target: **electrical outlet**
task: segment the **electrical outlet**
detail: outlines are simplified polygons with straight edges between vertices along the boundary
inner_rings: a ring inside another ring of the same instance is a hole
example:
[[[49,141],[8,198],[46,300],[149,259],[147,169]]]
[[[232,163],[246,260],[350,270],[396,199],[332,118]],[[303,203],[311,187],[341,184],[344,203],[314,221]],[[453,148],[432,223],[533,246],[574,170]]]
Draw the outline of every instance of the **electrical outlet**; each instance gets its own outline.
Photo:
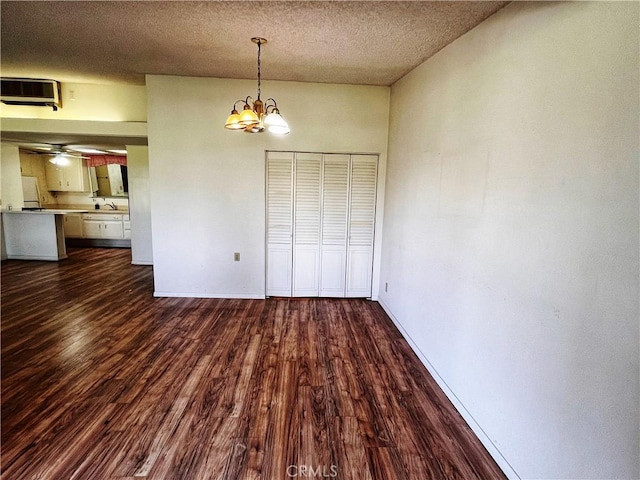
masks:
[[[234,255],[234,261],[240,261],[240,254],[239,252],[235,252]]]
[[[388,282],[385,282],[385,292],[389,291],[388,290]]]

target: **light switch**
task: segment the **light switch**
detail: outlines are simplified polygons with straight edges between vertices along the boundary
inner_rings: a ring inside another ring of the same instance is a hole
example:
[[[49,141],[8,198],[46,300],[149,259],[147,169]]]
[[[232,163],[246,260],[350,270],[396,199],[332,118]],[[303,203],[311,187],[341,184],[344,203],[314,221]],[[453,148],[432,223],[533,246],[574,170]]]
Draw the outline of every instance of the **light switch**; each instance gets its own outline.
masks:
[[[240,254],[239,252],[235,252],[234,255],[234,261],[240,261]]]

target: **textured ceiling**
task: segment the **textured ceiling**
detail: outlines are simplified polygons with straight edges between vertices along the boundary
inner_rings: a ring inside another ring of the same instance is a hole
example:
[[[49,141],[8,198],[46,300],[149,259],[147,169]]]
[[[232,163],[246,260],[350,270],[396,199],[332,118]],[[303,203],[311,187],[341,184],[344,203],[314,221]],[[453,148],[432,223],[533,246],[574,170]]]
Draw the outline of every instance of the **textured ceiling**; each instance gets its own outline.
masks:
[[[256,74],[256,47],[249,39],[255,35],[269,39],[262,53],[262,75],[264,79],[379,85],[390,85],[422,62],[504,6],[509,2],[337,1],[216,1],[201,2],[179,1],[1,1],[1,59],[2,77],[52,78],[60,81],[99,83],[111,82],[144,84],[144,73],[252,79]]]

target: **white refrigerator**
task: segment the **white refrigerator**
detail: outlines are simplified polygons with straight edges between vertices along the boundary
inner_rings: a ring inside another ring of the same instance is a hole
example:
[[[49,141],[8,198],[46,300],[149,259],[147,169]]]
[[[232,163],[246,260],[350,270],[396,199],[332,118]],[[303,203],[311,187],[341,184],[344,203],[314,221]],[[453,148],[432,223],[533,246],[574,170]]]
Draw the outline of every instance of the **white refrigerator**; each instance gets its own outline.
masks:
[[[41,207],[40,202],[39,190],[37,183],[37,178],[28,176],[22,176],[22,184],[24,200],[24,209],[33,209]]]

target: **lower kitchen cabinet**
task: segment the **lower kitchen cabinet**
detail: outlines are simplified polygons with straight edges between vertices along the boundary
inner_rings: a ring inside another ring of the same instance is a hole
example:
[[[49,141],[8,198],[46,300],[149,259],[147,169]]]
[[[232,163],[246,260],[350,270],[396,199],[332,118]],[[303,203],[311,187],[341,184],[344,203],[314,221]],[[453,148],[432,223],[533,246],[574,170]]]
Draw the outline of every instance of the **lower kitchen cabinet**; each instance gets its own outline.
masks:
[[[124,239],[123,214],[83,214],[83,237],[86,238],[113,239]]]
[[[128,213],[111,213],[106,212],[100,213],[64,214],[64,235],[68,245],[84,247],[88,246],[93,247],[109,247],[130,248],[131,244],[131,235],[130,218]]]
[[[79,213],[75,214],[64,214],[64,234],[65,238],[82,238],[83,234],[83,223],[82,214]]]

